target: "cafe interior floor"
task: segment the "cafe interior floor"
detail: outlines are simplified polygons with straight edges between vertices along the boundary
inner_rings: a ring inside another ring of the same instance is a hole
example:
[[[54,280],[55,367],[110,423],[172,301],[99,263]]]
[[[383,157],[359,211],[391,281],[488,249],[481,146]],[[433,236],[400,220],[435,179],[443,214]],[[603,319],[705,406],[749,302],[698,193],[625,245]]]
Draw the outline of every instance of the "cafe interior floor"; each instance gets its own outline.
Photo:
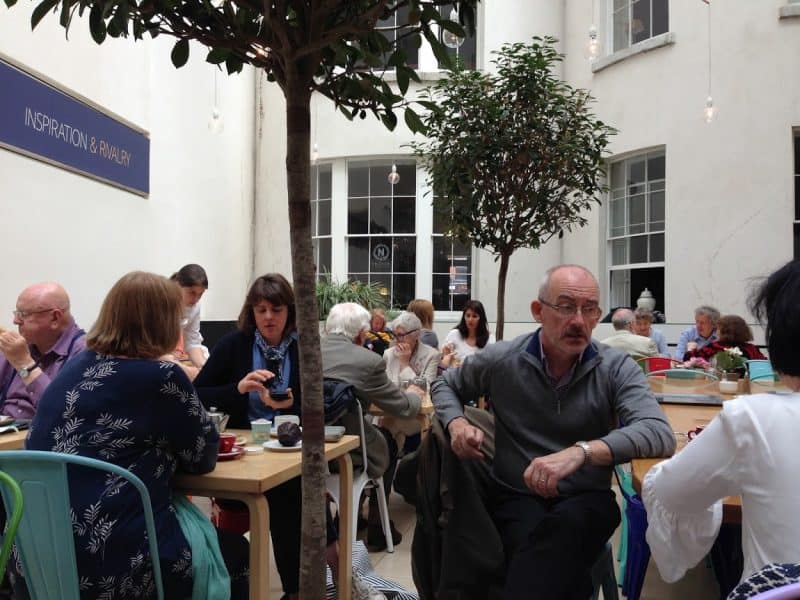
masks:
[[[408,504],[398,495],[393,493],[390,498],[390,513],[397,529],[403,534],[402,543],[395,547],[394,553],[374,552],[369,554],[372,565],[379,576],[393,581],[410,591],[415,591],[411,570],[411,545],[416,521],[414,508]],[[702,562],[688,573],[684,578],[673,584],[668,584],[662,581],[654,564],[651,559],[646,576],[640,600],[705,600],[718,597],[718,591],[711,569]],[[282,594],[280,583],[273,561],[271,559],[270,574],[270,599],[279,599]],[[206,499],[194,497],[194,501],[208,513],[210,505]],[[611,538],[615,557],[618,548],[620,529]],[[615,486],[617,497],[621,497]],[[615,560],[615,569],[619,565]]]

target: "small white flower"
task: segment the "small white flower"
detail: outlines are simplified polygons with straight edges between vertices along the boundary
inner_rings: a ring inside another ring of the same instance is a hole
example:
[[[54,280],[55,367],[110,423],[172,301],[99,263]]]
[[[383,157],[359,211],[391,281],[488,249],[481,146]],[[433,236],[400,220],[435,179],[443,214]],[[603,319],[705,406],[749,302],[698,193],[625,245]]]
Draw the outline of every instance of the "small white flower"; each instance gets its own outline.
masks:
[[[740,348],[736,347],[731,347],[726,349],[726,353],[727,352],[733,356],[738,357],[742,356],[742,352]]]

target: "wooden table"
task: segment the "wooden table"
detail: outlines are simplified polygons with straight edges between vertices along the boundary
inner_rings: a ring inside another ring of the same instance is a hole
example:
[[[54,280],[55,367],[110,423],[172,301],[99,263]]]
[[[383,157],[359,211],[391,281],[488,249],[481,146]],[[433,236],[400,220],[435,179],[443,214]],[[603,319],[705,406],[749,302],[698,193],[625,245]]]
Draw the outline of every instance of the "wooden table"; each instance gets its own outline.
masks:
[[[706,426],[720,411],[722,407],[716,406],[662,404],[661,406],[674,432],[687,432],[699,426]],[[661,458],[649,458],[631,460],[632,479],[634,488],[641,494],[641,487],[644,477],[651,467],[665,459]],[[723,502],[723,522],[741,523],[741,499],[737,497],[726,497]],[[675,435],[678,445],[677,452],[685,446],[686,438],[681,435]]]
[[[17,432],[12,432],[0,434],[0,451],[13,450],[19,450],[24,448],[24,444],[28,431],[29,430],[24,430]]]
[[[274,452],[267,450],[263,454],[247,455],[238,460],[219,462],[213,472],[201,475],[175,474],[174,487],[185,494],[241,500],[249,509],[250,529],[250,600],[266,600],[269,596],[269,509],[264,492],[301,474],[301,452]],[[350,599],[352,571],[352,527],[351,523],[353,472],[349,451],[359,447],[359,436],[346,435],[338,442],[325,444],[325,459],[338,461],[341,494],[339,510],[340,519],[339,532],[339,573],[338,582],[339,598]],[[250,430],[228,430],[230,432],[250,438]]]
[[[430,427],[430,417],[435,411],[431,399],[429,391],[422,399],[419,412],[414,418],[419,422],[421,430],[424,434]],[[381,408],[374,404],[371,404],[368,413],[375,416],[384,416],[399,420],[402,418],[391,415],[387,415]]]

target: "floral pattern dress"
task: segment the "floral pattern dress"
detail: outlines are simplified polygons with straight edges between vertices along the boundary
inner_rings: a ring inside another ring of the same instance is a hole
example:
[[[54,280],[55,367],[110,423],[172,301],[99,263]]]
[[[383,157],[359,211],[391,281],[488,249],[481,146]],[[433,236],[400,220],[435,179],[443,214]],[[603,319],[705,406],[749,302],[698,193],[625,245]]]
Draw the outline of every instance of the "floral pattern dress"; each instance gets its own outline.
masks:
[[[198,473],[211,471],[216,463],[218,434],[199,401],[192,385],[178,365],[157,360],[112,358],[87,350],[78,355],[66,365],[42,396],[26,444],[26,449],[54,451],[99,459],[124,467],[139,477],[148,488],[154,514],[166,598],[190,597],[192,586],[190,548],[179,526],[171,500],[171,478],[176,470]],[[155,597],[155,585],[147,548],[144,517],[138,493],[124,479],[93,469],[70,467],[71,513],[82,598],[117,599]]]

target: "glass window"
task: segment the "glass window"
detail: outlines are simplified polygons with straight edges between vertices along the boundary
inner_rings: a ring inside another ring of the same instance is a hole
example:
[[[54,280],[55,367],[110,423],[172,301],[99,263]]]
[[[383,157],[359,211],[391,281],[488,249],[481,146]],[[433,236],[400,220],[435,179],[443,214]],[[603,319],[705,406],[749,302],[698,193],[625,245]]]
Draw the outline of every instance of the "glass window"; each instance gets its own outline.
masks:
[[[613,51],[622,50],[632,45],[669,31],[669,17],[668,0],[615,0],[611,6],[611,21],[613,32]]]
[[[318,279],[331,271],[331,256],[332,252],[331,229],[331,201],[332,179],[332,168],[330,164],[312,166],[311,171],[310,191],[311,217],[311,230],[313,255]]]
[[[348,162],[348,211],[347,262],[349,279],[378,284],[381,293],[392,308],[402,308],[415,297],[416,281],[416,246],[415,223],[416,191],[416,164],[410,161],[398,162],[396,166],[401,180],[392,186],[387,179],[393,165],[391,160]]]
[[[466,36],[458,47],[454,48],[447,47],[447,51],[450,56],[457,61],[463,69],[470,70],[476,69],[477,44],[475,35],[470,34],[464,26]],[[449,19],[451,16],[452,6],[440,6],[439,11],[442,16]],[[445,33],[442,29],[439,37],[441,42]],[[446,67],[442,64],[438,64],[440,69]],[[476,33],[477,31],[477,22],[476,24]]]
[[[472,266],[472,248],[470,244],[465,244],[444,235],[450,220],[440,211],[434,210],[433,236],[432,295],[431,300],[436,310],[453,311],[461,311],[471,296]]]
[[[636,306],[636,300],[645,286],[652,291],[661,290],[663,299],[663,266],[665,258],[665,153],[659,152],[633,157],[612,163],[610,167],[610,184],[608,210],[608,247],[609,279],[611,308],[619,306]]]
[[[388,19],[382,19],[377,22],[377,28],[392,45],[390,52],[383,57],[385,63],[390,58],[391,54],[394,50],[394,42],[398,41],[397,46],[405,50],[407,65],[412,68],[418,68],[418,49],[411,36],[408,35],[409,12],[409,6],[403,6],[394,11]]]

